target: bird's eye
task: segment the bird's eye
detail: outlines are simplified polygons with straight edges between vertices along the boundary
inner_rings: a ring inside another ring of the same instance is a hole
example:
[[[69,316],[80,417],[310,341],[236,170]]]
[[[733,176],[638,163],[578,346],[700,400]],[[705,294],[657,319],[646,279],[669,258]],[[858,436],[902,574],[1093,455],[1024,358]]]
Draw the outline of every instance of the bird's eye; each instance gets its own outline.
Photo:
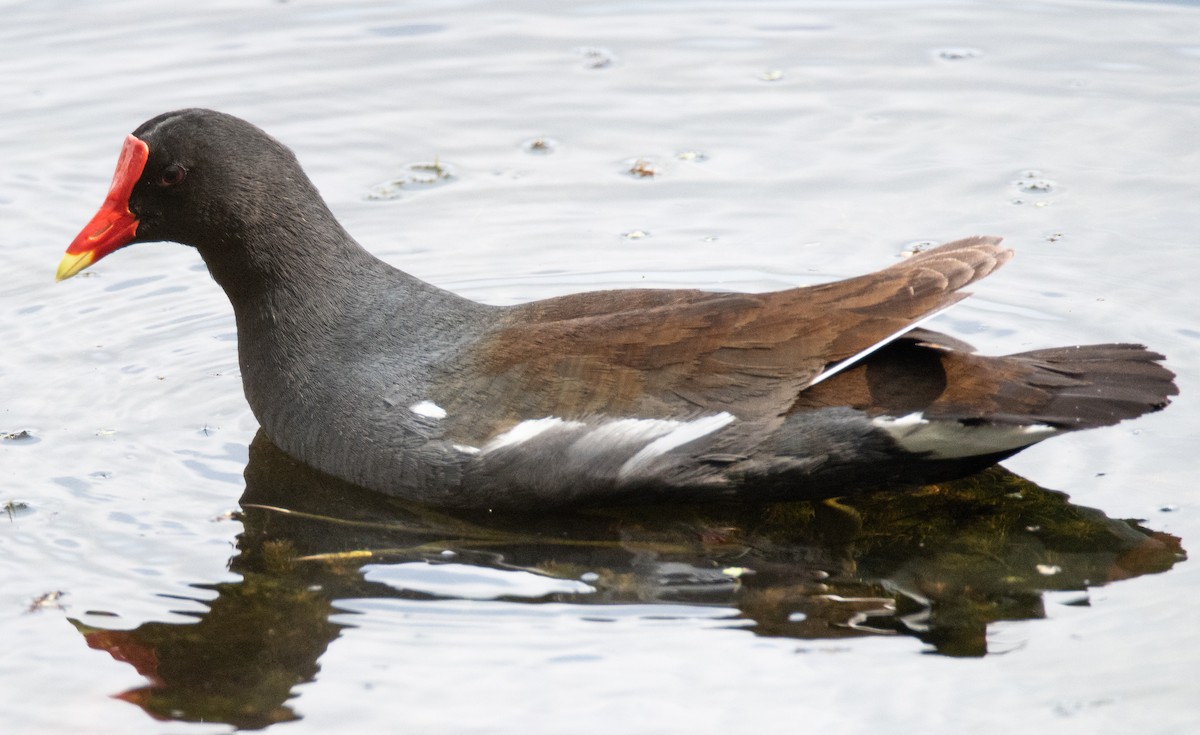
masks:
[[[157,181],[158,185],[162,187],[169,187],[174,186],[182,182],[187,174],[187,169],[179,164],[169,164],[159,173]]]

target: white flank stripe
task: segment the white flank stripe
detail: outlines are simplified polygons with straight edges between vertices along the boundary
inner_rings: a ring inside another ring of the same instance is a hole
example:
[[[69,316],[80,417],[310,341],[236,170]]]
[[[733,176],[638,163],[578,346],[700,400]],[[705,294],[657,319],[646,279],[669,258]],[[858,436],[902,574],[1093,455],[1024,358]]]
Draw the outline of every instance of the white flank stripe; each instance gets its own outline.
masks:
[[[1014,425],[992,424],[965,425],[955,420],[928,420],[920,413],[913,413],[899,418],[884,416],[873,419],[872,424],[889,434],[903,450],[914,453],[926,454],[935,459],[949,459],[989,454],[1028,446],[1060,433],[1060,429],[1044,424]]]
[[[430,418],[437,419],[444,419],[447,415],[447,411],[432,401],[424,400],[410,405],[409,410],[416,414]]]
[[[607,421],[591,429],[580,437],[571,447],[571,453],[577,456],[595,456],[626,448],[629,452],[677,429],[683,422],[672,420],[627,418]]]
[[[681,423],[668,433],[649,443],[622,465],[618,475],[618,479],[624,479],[649,464],[653,459],[676,448],[719,430],[734,421],[735,417],[727,412],[712,415]]]
[[[491,439],[483,448],[481,452],[486,453],[528,441],[547,431],[558,428],[565,429],[575,429],[583,427],[584,423],[573,421],[566,421],[557,417],[548,417],[540,419],[527,420],[518,424],[506,432]]]

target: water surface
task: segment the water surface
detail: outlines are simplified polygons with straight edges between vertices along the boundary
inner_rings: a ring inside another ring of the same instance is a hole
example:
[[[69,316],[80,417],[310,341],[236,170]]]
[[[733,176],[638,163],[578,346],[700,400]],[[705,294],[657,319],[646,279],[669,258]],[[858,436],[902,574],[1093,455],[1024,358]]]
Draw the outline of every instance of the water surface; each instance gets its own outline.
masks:
[[[6,732],[222,733],[235,724],[293,731],[561,732],[776,731],[782,724],[841,732],[936,730],[1179,733],[1194,728],[1200,641],[1187,600],[1196,599],[1200,578],[1178,552],[1200,537],[1194,458],[1200,337],[1195,230],[1200,163],[1200,10],[1193,3],[929,2],[433,3],[217,2],[192,10],[147,1],[76,5],[8,1],[0,34],[0,254],[6,276],[0,284],[0,433],[29,433],[0,441],[0,604],[0,720]],[[371,504],[300,473],[254,439],[257,428],[240,392],[231,310],[193,251],[177,245],[139,245],[58,286],[52,280],[60,253],[103,198],[122,137],[148,117],[181,106],[209,106],[248,118],[292,146],[344,224],[368,248],[406,271],[479,300],[507,304],[591,288],[655,285],[756,291],[819,282],[884,266],[913,244],[979,234],[1004,234],[1019,256],[935,326],[997,353],[1084,342],[1141,341],[1167,354],[1182,392],[1170,409],[1117,427],[1053,440],[1006,463],[1007,474],[846,514],[809,508],[782,515],[575,518],[568,530],[546,521],[496,524],[379,509],[397,527],[363,530],[354,518]],[[281,513],[274,491],[316,483],[326,495],[310,520]],[[897,508],[925,514],[934,524],[906,525]]]

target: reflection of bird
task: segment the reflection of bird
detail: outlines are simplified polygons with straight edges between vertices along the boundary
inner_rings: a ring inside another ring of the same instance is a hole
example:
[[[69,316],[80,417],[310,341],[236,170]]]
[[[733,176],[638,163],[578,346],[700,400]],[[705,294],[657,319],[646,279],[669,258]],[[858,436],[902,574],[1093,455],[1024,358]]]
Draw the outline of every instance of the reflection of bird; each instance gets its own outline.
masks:
[[[61,280],[131,242],[170,240],[195,246],[235,307],[243,382],[250,406],[273,442],[312,466],[366,487],[425,502],[469,508],[530,507],[619,501],[814,498],[898,481],[919,482],[966,474],[1062,431],[1107,425],[1163,407],[1176,390],[1160,356],[1133,344],[1047,349],[1005,357],[979,357],[957,341],[915,327],[964,296],[958,289],[990,273],[1012,255],[993,238],[972,238],[943,245],[872,274],[820,286],[753,295],[682,290],[634,290],[585,293],[509,307],[481,305],[429,285],[378,260],[356,243],[335,219],[289,150],[246,121],[207,110],[184,110],[155,117],[127,138],[106,203],[70,247],[58,271]]]

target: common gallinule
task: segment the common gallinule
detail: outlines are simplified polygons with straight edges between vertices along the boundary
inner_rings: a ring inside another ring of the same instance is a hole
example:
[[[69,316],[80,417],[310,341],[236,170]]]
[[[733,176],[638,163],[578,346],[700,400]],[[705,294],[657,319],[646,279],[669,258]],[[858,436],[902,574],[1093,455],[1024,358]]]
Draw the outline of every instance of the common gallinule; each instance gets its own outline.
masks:
[[[976,356],[967,344],[917,326],[965,296],[959,289],[992,272],[1012,256],[994,237],[975,237],[944,244],[867,275],[829,284],[758,294],[671,290],[614,290],[577,294],[506,307],[478,304],[406,274],[369,254],[339,224],[289,149],[243,119],[200,108],[153,117],[125,139],[110,192],[98,213],[70,245],[56,275],[64,280],[126,244],[170,240],[195,247],[233,304],[244,388],[250,407],[274,444],[313,467],[367,488],[427,503],[470,509],[524,509],[617,502],[817,499],[900,483],[925,483],[966,475],[1062,432],[1108,425],[1162,408],[1177,390],[1161,356],[1133,343],[1062,347],[1004,356]]]

